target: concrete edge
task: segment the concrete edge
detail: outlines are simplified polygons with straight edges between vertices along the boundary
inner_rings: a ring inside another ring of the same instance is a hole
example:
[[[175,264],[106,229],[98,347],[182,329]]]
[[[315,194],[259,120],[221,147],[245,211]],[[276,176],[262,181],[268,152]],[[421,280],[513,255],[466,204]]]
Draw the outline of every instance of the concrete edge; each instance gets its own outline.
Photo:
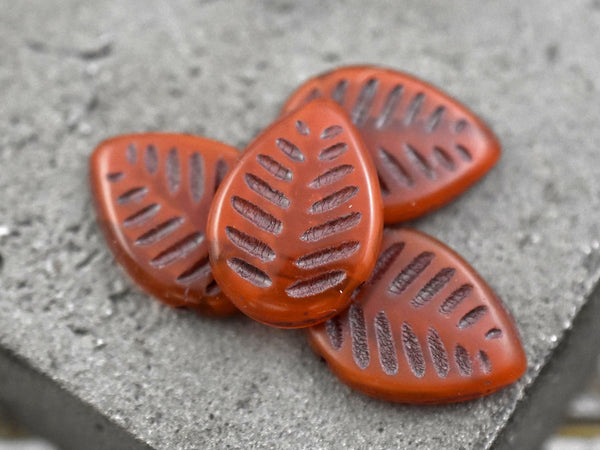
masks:
[[[549,354],[534,382],[526,387],[521,400],[504,428],[490,445],[490,449],[499,450],[524,449],[539,449],[547,438],[560,424],[567,410],[568,403],[591,379],[596,372],[597,360],[600,353],[600,325],[600,283],[597,283],[574,318],[569,329],[565,331],[562,339],[555,349]]]
[[[99,450],[113,449],[118,450],[152,450],[152,448],[136,438],[121,426],[109,420],[94,407],[69,392],[57,382],[33,367],[30,363],[10,350],[0,346],[0,402],[8,415],[33,432],[46,438],[57,445],[63,450],[78,450],[82,449]]]

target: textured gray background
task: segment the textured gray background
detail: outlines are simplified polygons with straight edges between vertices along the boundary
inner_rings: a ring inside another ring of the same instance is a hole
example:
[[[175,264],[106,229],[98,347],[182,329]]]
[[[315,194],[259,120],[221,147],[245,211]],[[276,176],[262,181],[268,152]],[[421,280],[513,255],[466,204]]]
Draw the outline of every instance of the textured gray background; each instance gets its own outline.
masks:
[[[485,448],[493,443],[520,405],[591,292],[600,274],[600,181],[597,157],[600,140],[599,50],[600,4],[597,0],[504,2],[388,1],[269,2],[233,1],[0,1],[0,346],[109,419],[156,448],[321,447]],[[420,407],[389,404],[364,397],[341,385],[310,351],[301,332],[271,329],[241,318],[221,322],[166,308],[139,292],[113,262],[94,221],[86,179],[88,156],[97,143],[108,136],[132,131],[161,130],[197,133],[242,147],[275,117],[284,99],[302,81],[316,73],[349,63],[377,63],[408,71],[439,85],[483,116],[498,133],[504,148],[503,158],[486,179],[452,205],[413,224],[461,252],[502,297],[515,316],[529,360],[528,374],[516,385],[488,398],[453,406]]]

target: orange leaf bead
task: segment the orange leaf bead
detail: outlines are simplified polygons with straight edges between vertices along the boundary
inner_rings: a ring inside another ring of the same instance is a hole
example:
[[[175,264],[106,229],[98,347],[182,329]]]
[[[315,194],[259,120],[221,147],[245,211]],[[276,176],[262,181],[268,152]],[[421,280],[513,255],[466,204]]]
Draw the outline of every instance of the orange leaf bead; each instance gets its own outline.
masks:
[[[390,401],[412,403],[445,403],[466,400],[489,394],[519,379],[526,369],[526,358],[512,319],[500,300],[470,266],[455,252],[429,236],[409,229],[385,230],[381,253],[370,279],[356,293],[348,310],[324,323],[308,329],[309,341],[314,350],[325,359],[333,372],[346,384],[368,395]]]
[[[382,223],[382,202],[372,162],[359,135],[343,111],[331,100],[316,100],[284,117],[265,130],[248,146],[237,166],[229,172],[218,191],[209,216],[208,235],[210,242],[210,258],[215,278],[225,293],[240,310],[257,321],[283,328],[300,328],[321,322],[346,309],[355,288],[368,277],[374,265],[381,241]]]
[[[236,309],[226,298],[213,280],[208,259],[208,243],[205,235],[207,215],[215,190],[239,154],[237,150],[221,143],[199,137],[177,134],[148,133],[119,136],[101,143],[92,155],[90,178],[99,222],[107,241],[117,260],[140,287],[169,305],[189,307],[210,316],[226,316],[235,313]]]
[[[474,114],[458,102],[428,83],[398,71],[368,66],[356,66],[337,69],[309,80],[294,92],[283,108],[284,115],[313,99],[321,97],[334,99],[349,115],[359,131],[376,166],[383,197],[385,222],[392,223],[413,219],[441,207],[450,202],[487,173],[500,157],[500,144],[489,128]]]

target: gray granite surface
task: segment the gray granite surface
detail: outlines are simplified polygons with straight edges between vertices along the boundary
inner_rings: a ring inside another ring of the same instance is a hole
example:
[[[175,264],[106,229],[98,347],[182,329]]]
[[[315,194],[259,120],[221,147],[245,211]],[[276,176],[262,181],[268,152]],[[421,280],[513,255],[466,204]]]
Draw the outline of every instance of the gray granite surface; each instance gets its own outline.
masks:
[[[0,348],[36,373],[141,442],[160,449],[231,448],[486,448],[495,444],[511,425],[514,413],[527,406],[528,394],[588,300],[600,274],[600,168],[598,163],[600,102],[600,4],[597,0],[504,2],[388,1],[147,1],[0,1]],[[360,396],[337,381],[307,346],[302,332],[271,329],[240,317],[220,322],[164,307],[137,290],[114,263],[95,224],[86,178],[88,157],[97,143],[108,136],[132,131],[163,130],[200,134],[242,147],[275,117],[286,96],[305,78],[341,64],[377,63],[411,72],[440,86],[482,115],[497,132],[505,149],[501,162],[483,181],[453,204],[413,224],[456,248],[489,281],[515,315],[529,360],[529,371],[518,384],[486,398],[454,406],[420,407],[389,404]],[[56,415],[67,414],[57,399]]]

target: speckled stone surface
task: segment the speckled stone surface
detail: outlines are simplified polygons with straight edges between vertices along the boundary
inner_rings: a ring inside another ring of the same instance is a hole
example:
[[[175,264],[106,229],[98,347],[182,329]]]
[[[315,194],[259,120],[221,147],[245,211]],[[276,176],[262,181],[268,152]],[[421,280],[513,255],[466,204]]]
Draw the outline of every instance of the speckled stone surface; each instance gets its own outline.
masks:
[[[600,102],[598,38],[600,4],[597,0],[505,2],[387,1],[274,2],[165,0],[0,2],[0,347],[110,421],[154,448],[167,449],[276,447],[478,449],[495,445],[513,427],[512,414],[530,406],[529,392],[590,295],[600,275],[600,173],[598,162]],[[126,132],[154,130],[191,132],[241,147],[275,117],[285,98],[301,81],[316,73],[349,63],[377,63],[411,72],[445,89],[487,119],[504,144],[504,157],[490,175],[455,203],[413,224],[457,249],[501,295],[515,316],[529,360],[529,371],[518,384],[488,398],[453,406],[419,407],[388,404],[356,394],[337,381],[307,346],[302,332],[271,329],[240,317],[221,322],[166,308],[138,291],[114,263],[95,224],[86,178],[89,153],[105,137]],[[56,394],[56,409],[64,408]]]

